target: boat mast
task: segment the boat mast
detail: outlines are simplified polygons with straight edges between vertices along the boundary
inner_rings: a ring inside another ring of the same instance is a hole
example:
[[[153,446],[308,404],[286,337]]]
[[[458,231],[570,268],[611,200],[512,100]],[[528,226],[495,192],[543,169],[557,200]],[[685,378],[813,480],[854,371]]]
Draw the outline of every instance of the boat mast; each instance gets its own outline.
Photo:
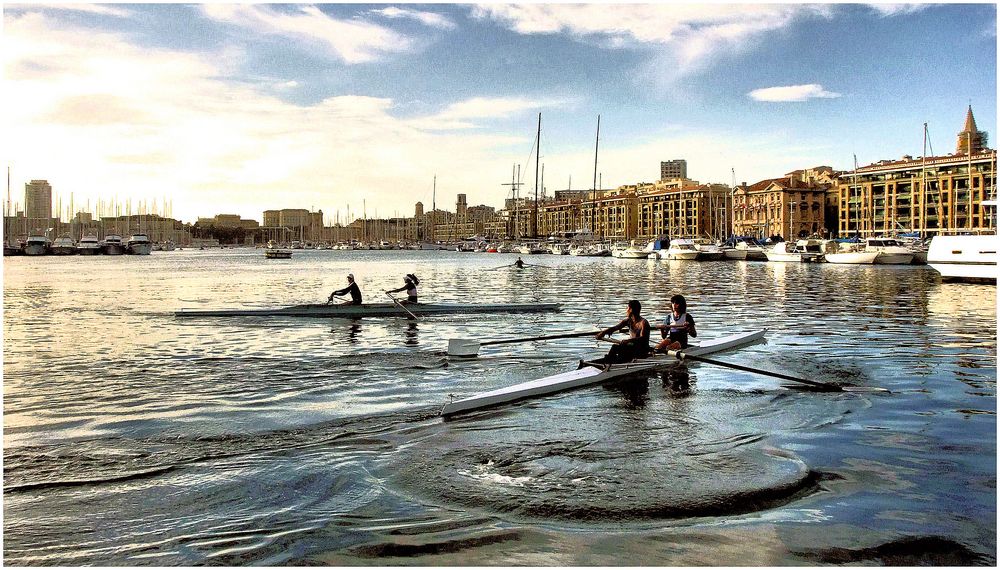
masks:
[[[592,206],[592,218],[591,231],[593,232],[597,229],[596,224],[596,206],[597,178],[598,156],[600,125],[600,115],[598,115],[597,126],[597,132],[595,142],[595,150],[594,171],[593,188],[592,195],[593,199]]]
[[[432,242],[436,242],[436,200],[436,173],[433,178],[432,203],[432,209],[431,236]]]
[[[533,239],[537,239],[538,235],[538,207],[539,173],[540,151],[540,140],[541,112],[538,115],[538,124],[536,138],[536,159],[535,182],[535,192],[533,213],[532,234]]]

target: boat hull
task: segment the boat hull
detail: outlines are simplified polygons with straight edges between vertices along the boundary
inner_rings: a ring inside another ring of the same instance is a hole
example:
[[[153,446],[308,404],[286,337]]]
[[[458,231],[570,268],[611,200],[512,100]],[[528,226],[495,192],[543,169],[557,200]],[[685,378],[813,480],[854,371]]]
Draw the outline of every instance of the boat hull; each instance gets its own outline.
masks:
[[[846,252],[842,253],[828,253],[824,255],[827,262],[837,264],[871,264],[875,263],[876,259],[880,254],[877,252]]]
[[[658,355],[626,364],[611,365],[606,369],[589,366],[543,378],[483,393],[449,403],[442,408],[441,416],[447,416],[487,408],[524,399],[546,395],[604,382],[640,372],[646,372],[674,364],[678,361],[675,356]],[[680,353],[694,356],[710,354],[727,350],[755,342],[764,338],[767,329],[763,329],[709,340],[685,349]]]
[[[934,236],[927,253],[927,264],[938,272],[944,281],[967,281],[993,283],[997,283],[997,259],[1000,240],[997,235],[962,235],[958,236]]]
[[[443,304],[425,303],[405,304],[406,311],[394,304],[330,305],[317,304],[303,305],[272,309],[196,310],[183,310],[174,312],[176,317],[231,317],[254,316],[341,318],[384,317],[407,316],[407,311],[415,315],[466,314],[491,313],[518,313],[560,311],[560,303],[510,304]]]

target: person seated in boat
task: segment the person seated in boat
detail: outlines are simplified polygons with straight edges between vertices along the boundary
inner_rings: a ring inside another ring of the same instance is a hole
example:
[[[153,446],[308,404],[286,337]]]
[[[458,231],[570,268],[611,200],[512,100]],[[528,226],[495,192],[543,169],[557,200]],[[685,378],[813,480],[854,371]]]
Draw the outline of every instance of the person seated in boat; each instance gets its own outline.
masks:
[[[518,268],[522,268],[524,267],[524,263],[520,256],[519,256],[515,262],[514,261],[514,265]]]
[[[343,305],[358,305],[362,304],[362,296],[359,288],[352,273],[347,275],[348,286],[342,289],[332,292],[327,302],[328,305],[333,302],[334,298],[349,293],[351,294],[351,300],[340,303]]]
[[[627,305],[626,316],[622,321],[598,333],[595,337],[600,341],[606,336],[621,330],[628,330],[630,338],[620,342],[612,347],[606,356],[593,362],[600,364],[609,364],[629,362],[637,358],[644,358],[650,354],[649,340],[650,336],[650,326],[647,320],[641,316],[641,303],[637,300],[630,300]]]
[[[417,303],[418,299],[417,286],[419,282],[418,278],[413,274],[407,274],[404,278],[404,285],[397,289],[388,290],[385,292],[389,294],[406,291],[407,295],[407,299],[400,302],[404,303]]]
[[[661,333],[663,340],[658,343],[654,350],[656,352],[665,352],[669,350],[679,350],[689,347],[689,337],[693,338],[697,336],[694,318],[687,311],[686,300],[683,295],[677,294],[670,298],[672,311],[665,319],[663,324],[658,327]]]

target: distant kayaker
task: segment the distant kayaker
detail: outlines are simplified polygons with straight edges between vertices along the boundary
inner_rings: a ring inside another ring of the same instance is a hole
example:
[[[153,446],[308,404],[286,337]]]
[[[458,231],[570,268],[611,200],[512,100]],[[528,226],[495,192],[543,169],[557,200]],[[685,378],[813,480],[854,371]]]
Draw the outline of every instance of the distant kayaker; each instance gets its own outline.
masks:
[[[519,256],[515,262],[514,261],[514,265],[518,268],[522,268],[524,267],[524,263],[520,256]]]
[[[664,324],[659,326],[663,340],[657,344],[655,351],[660,352],[683,349],[689,346],[688,337],[696,338],[695,320],[687,311],[687,303],[683,295],[678,294],[671,297],[672,312],[664,319]]]
[[[598,333],[595,337],[600,341],[606,336],[623,329],[627,329],[630,334],[630,338],[619,343],[612,347],[607,355],[594,362],[606,364],[629,362],[637,358],[642,358],[648,356],[650,352],[649,340],[650,336],[650,326],[647,320],[641,316],[641,303],[637,300],[630,300],[627,305],[626,316],[621,322]]]
[[[342,305],[358,305],[362,304],[362,296],[359,288],[354,279],[353,273],[347,275],[348,286],[342,289],[332,292],[326,304],[332,303],[335,297],[350,293],[352,298],[350,301],[345,301]]]
[[[397,289],[387,290],[386,293],[393,293],[406,291],[407,295],[407,299],[400,302],[407,303],[417,303],[418,299],[417,286],[419,282],[418,278],[413,274],[407,274],[404,278],[404,285]]]

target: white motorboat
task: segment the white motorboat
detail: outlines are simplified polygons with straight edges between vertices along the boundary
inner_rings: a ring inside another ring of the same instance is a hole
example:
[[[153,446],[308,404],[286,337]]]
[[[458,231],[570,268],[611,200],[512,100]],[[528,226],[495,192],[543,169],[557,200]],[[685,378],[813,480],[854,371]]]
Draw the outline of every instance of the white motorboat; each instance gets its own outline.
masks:
[[[93,235],[84,235],[77,245],[77,250],[80,255],[97,255],[102,253],[102,249],[101,244],[97,237]]]
[[[27,238],[24,244],[23,251],[24,255],[35,256],[46,255],[50,253],[52,242],[47,236],[32,235]]]
[[[131,235],[126,244],[126,253],[133,255],[150,255],[152,248],[152,243],[146,234],[139,233]]]
[[[752,238],[748,237],[738,237],[735,242],[734,249],[738,251],[745,251],[745,259],[753,261],[763,261],[767,260],[766,253],[766,248]]]
[[[616,244],[611,252],[613,257],[625,259],[646,259],[650,253],[645,246],[640,245],[633,240],[633,241],[628,244]]]
[[[876,258],[875,263],[880,264],[911,264],[915,253],[909,248],[905,246],[897,240],[892,238],[866,238],[865,243],[865,251],[874,252],[881,254]]]
[[[659,254],[661,259],[670,260],[697,260],[699,255],[697,247],[693,240],[687,239],[673,239],[666,250],[661,249]]]
[[[73,255],[78,253],[78,248],[76,243],[70,235],[63,235],[55,239],[51,246],[51,253],[55,255]]]
[[[556,242],[558,243],[553,243],[550,247],[550,252],[555,255],[567,255],[570,253],[570,249],[569,244],[565,243],[560,243]]]
[[[101,247],[103,255],[121,255],[125,254],[126,246],[121,236],[116,234],[110,234],[105,237]]]
[[[518,251],[523,255],[550,254],[550,250],[540,243],[534,242],[528,242],[530,243],[525,243],[520,246]]]
[[[836,245],[835,251],[825,253],[824,257],[827,262],[837,264],[873,264],[880,253],[865,251],[858,244],[845,243]]]
[[[675,364],[679,356],[659,354],[647,358],[640,359],[627,363],[600,366],[581,362],[582,368],[478,394],[448,403],[443,408],[441,414],[445,416],[487,408],[511,402],[596,384],[637,373],[647,372]],[[736,334],[716,339],[702,341],[678,352],[683,355],[701,356],[739,347],[761,340],[766,332],[765,329]]]
[[[576,244],[570,247],[570,255],[574,256],[591,257],[606,257],[611,256],[611,251],[605,244],[598,242],[588,244]]]
[[[730,260],[746,260],[748,252],[746,248],[741,249],[734,247],[724,247],[723,252],[725,259]]]
[[[707,261],[720,260],[725,257],[725,253],[721,247],[706,239],[697,239],[693,240],[695,247],[698,251],[698,255],[697,259],[700,261]]]
[[[823,240],[811,238],[801,239],[792,244],[788,242],[779,242],[771,249],[765,252],[768,261],[777,262],[818,262],[823,261],[824,255],[832,246],[828,246],[827,240]]]
[[[945,281],[997,282],[997,274],[998,246],[1000,246],[1000,238],[995,234],[984,235],[962,235],[936,236],[932,238],[927,255],[927,264],[938,272]]]

